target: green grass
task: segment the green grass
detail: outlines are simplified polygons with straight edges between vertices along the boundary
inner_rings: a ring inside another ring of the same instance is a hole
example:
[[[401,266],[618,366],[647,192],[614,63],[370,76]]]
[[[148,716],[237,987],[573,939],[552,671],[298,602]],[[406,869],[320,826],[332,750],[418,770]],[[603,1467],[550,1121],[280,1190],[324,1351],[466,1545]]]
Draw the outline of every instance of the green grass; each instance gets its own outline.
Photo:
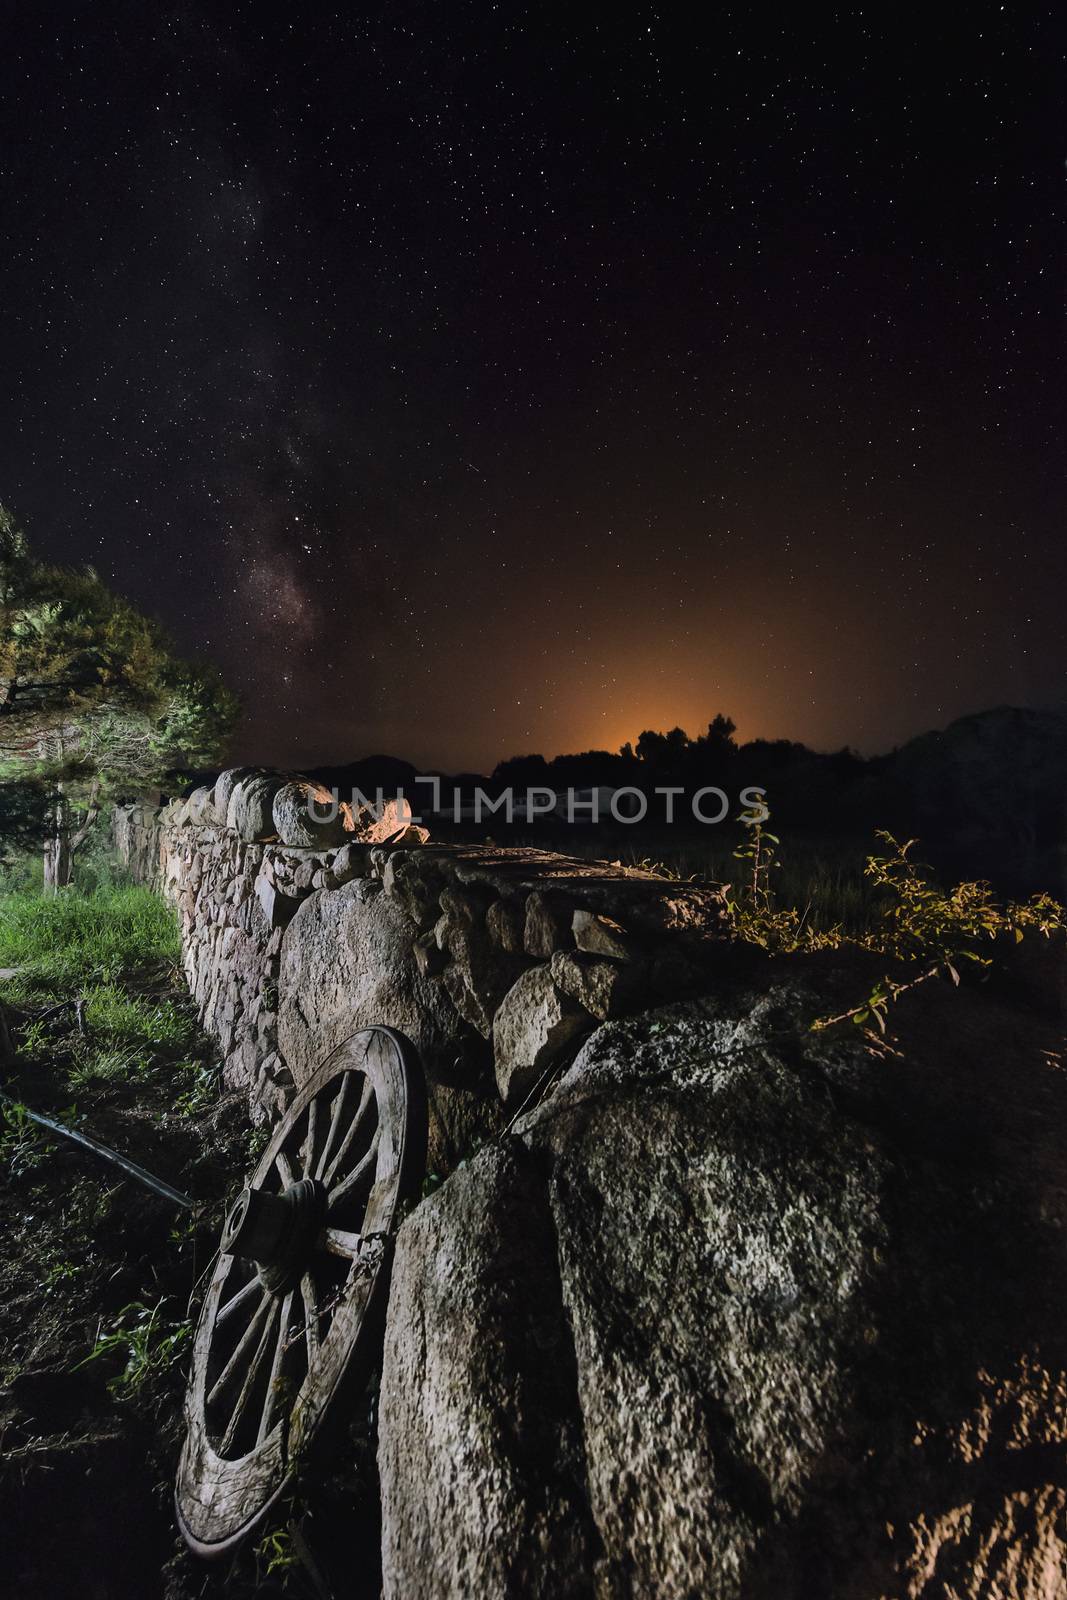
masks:
[[[21,1070],[58,1076],[68,1091],[78,1094],[165,1079],[173,1085],[173,1114],[187,1120],[203,1114],[218,1098],[218,1073],[197,1030],[191,1006],[175,971],[180,954],[177,924],[171,910],[154,894],[144,889],[111,885],[86,896],[72,889],[50,898],[24,892],[0,895],[0,967],[17,968],[16,976],[0,983],[0,997],[19,1012],[16,1059]],[[18,1128],[0,1128],[0,1145],[5,1138],[16,1156],[33,1154]]]
[[[84,1010],[85,1022],[91,1032],[118,1041],[135,1041],[147,1044],[186,1047],[191,1043],[194,1030],[188,1012],[169,1000],[147,999],[131,995],[116,983],[103,983],[89,986],[84,992],[85,1005]]]
[[[88,897],[68,890],[48,899],[25,891],[0,896],[0,966],[20,969],[6,997],[14,1000],[21,993],[89,984],[108,987],[121,977],[180,959],[179,933],[173,912],[157,895],[143,888],[104,887]],[[102,1012],[117,1018],[117,995],[110,1000],[98,988],[96,1003]]]

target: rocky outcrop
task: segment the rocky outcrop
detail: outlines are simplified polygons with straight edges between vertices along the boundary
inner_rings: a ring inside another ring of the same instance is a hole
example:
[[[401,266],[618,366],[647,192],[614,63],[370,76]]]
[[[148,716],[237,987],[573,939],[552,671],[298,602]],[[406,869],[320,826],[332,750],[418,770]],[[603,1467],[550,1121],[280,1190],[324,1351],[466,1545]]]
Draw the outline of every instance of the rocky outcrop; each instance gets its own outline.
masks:
[[[390,1320],[406,1334],[390,1341],[380,1434],[381,1472],[388,1491],[382,1550],[385,1593],[411,1600],[521,1595],[532,1600],[575,1600],[590,1593],[589,1576],[597,1542],[589,1507],[573,1344],[561,1297],[555,1237],[542,1179],[522,1145],[493,1148],[449,1181],[447,1206],[422,1205],[404,1231],[391,1296]]]
[[[826,997],[791,984],[677,1005],[600,1027],[544,1103],[419,1207],[398,1235],[382,1382],[380,1439],[385,1595],[395,1600],[552,1594],[657,1600],[876,1600],[880,1597],[1054,1600],[1067,1556],[1067,1169],[1062,1142],[1067,1082],[1046,1057],[1056,1029],[980,996],[928,989],[915,995],[899,1059],[874,1059],[860,1042],[809,1031]]]

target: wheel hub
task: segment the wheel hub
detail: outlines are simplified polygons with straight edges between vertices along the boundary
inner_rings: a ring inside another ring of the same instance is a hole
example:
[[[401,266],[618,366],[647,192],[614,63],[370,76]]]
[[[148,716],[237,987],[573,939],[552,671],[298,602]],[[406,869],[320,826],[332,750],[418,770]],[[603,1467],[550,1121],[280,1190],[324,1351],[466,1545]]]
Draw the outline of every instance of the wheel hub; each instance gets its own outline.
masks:
[[[313,1251],[315,1241],[324,1224],[327,1204],[327,1187],[317,1179],[307,1178],[296,1181],[279,1195],[251,1186],[244,1189],[226,1219],[220,1245],[221,1253],[255,1261],[263,1285],[273,1294],[285,1293],[297,1283]]]

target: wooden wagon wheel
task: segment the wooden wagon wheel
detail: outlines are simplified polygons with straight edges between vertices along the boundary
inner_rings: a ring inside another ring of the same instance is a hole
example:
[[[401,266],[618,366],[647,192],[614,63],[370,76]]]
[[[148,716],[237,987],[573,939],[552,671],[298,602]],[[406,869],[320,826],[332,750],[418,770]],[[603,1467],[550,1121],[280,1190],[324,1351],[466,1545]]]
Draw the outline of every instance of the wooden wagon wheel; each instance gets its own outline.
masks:
[[[307,1459],[344,1390],[363,1380],[380,1338],[388,1281],[388,1246],[400,1203],[418,1194],[426,1156],[425,1086],[417,1053],[406,1037],[387,1027],[370,1027],[347,1039],[307,1082],[279,1123],[252,1177],[224,1223],[219,1257],[206,1293],[194,1347],[186,1405],[187,1434],[177,1476],[176,1503],[182,1533],[193,1551],[208,1558],[230,1550],[256,1526],[284,1489],[296,1462]]]

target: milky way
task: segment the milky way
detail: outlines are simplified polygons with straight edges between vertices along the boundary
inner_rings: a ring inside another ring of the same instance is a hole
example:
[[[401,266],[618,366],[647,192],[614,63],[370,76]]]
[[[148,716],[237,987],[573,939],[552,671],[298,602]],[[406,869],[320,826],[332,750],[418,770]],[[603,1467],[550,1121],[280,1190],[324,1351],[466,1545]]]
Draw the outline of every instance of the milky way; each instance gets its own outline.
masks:
[[[521,750],[614,746],[648,726],[701,728],[717,710],[733,715],[743,732],[878,749],[966,711],[1001,702],[1061,704],[1067,691],[1061,484],[1060,246],[1063,25],[994,10],[925,19],[921,39],[896,16],[707,18],[697,33],[685,12],[566,13],[420,5],[331,12],[118,5],[64,20],[29,7],[8,23],[0,151],[6,229],[0,491],[49,557],[85,560],[170,624],[183,648],[216,659],[248,707],[237,755],[297,763],[390,750],[427,763],[480,766]]]

